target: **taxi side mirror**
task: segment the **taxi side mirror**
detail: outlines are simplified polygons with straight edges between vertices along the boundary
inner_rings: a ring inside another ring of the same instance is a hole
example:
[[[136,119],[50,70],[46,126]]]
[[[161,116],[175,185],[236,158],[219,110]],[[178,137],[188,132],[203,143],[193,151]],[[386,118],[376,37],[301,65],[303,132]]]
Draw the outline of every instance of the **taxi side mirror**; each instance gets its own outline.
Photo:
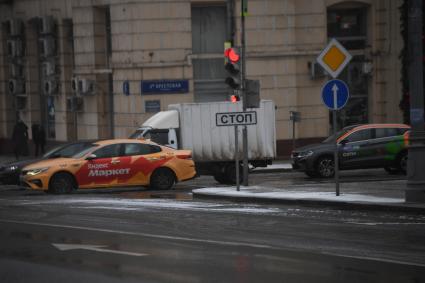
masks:
[[[87,156],[86,159],[87,160],[92,160],[97,158],[97,156],[95,154],[91,154]]]

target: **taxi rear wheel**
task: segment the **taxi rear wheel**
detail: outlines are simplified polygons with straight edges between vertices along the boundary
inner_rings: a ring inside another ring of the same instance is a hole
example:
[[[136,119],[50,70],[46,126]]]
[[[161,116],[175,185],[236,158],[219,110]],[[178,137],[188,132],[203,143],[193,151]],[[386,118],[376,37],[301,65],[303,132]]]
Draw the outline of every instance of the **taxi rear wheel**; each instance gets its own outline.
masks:
[[[150,187],[160,190],[168,190],[174,185],[175,181],[175,176],[173,172],[169,169],[165,168],[160,168],[156,170],[155,170],[151,177],[150,182]]]
[[[58,173],[57,173],[51,177],[49,184],[49,187],[48,192],[56,194],[69,193],[75,190],[75,183],[73,177],[73,176],[68,173],[62,172]]]

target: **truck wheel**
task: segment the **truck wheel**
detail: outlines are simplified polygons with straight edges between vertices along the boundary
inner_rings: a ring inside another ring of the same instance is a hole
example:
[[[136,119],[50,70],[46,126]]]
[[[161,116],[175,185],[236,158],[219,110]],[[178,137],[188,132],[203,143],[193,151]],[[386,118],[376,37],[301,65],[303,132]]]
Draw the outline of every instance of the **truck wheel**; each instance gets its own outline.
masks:
[[[63,172],[59,172],[59,173],[54,174],[51,178],[49,182],[49,187],[48,192],[51,193],[58,194],[69,193],[76,189],[76,185],[73,176],[68,173]]]
[[[150,187],[160,190],[168,190],[172,187],[175,182],[175,176],[173,172],[169,169],[165,168],[160,168],[156,170],[155,170],[150,179]]]
[[[316,173],[317,173],[319,177],[325,178],[329,178],[333,177],[335,173],[334,162],[333,158],[328,156],[323,156],[318,159],[316,163]]]
[[[227,183],[230,184],[236,184],[236,166],[233,164],[228,164],[226,167],[226,175]],[[243,170],[242,166],[239,166],[239,182],[241,183],[243,180]]]
[[[218,183],[223,184],[227,184],[229,182],[226,175],[223,173],[215,173],[214,176],[214,178]]]

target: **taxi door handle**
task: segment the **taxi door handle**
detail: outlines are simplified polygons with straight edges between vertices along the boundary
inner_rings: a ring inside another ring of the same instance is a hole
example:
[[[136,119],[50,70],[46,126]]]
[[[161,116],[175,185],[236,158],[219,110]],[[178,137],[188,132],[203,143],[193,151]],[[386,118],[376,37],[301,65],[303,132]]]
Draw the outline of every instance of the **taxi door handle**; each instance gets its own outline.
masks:
[[[120,163],[120,160],[115,160],[111,161],[111,164],[116,164]]]

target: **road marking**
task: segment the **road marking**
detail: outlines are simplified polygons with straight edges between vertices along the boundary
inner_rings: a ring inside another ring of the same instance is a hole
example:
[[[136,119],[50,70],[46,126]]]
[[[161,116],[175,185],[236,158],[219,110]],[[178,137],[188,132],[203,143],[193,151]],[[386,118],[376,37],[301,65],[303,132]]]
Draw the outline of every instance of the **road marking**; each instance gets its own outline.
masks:
[[[425,264],[420,264],[412,262],[403,261],[363,256],[347,255],[322,251],[316,252],[312,250],[301,250],[289,247],[285,248],[267,245],[254,244],[238,242],[220,241],[200,239],[172,236],[160,235],[145,233],[120,231],[108,229],[104,229],[69,225],[50,224],[46,223],[23,221],[17,221],[2,219],[0,219],[0,222],[16,224],[32,225],[59,228],[75,229],[88,231],[112,233],[124,235],[139,236],[161,239],[178,240],[182,241],[206,243],[211,244],[233,246],[241,246],[267,249],[276,251],[276,250],[300,252],[309,252],[315,254],[319,254],[338,257],[362,260],[369,260],[379,262],[421,267],[425,267]]]
[[[365,256],[345,255],[329,252],[321,252],[321,254],[332,256],[340,257],[345,258],[363,260],[368,260],[372,261],[381,262],[387,263],[404,265],[420,267],[425,267],[425,264],[414,263],[410,262],[395,260],[379,258]]]
[[[116,230],[99,228],[86,227],[80,226],[66,225],[43,223],[39,222],[19,221],[8,220],[4,219],[0,219],[0,222],[18,224],[35,225],[48,227],[74,229],[90,231],[99,232],[111,233],[125,235],[136,236],[140,236],[152,238],[173,240],[177,240],[191,242],[198,242],[202,243],[222,245],[231,246],[242,246],[256,248],[260,248],[271,249],[274,247],[267,245],[255,244],[239,242],[223,241],[218,241],[212,240],[191,238],[175,236],[171,236],[154,234],[137,232],[120,231]]]
[[[362,225],[370,226],[387,225],[425,225],[425,223],[411,222],[374,222],[345,222],[349,224]]]
[[[52,243],[52,245],[61,251],[66,251],[79,249],[100,252],[110,253],[126,255],[133,256],[146,256],[149,254],[142,253],[138,253],[122,251],[117,250],[105,249],[106,246],[98,245],[77,244],[68,244]]]

